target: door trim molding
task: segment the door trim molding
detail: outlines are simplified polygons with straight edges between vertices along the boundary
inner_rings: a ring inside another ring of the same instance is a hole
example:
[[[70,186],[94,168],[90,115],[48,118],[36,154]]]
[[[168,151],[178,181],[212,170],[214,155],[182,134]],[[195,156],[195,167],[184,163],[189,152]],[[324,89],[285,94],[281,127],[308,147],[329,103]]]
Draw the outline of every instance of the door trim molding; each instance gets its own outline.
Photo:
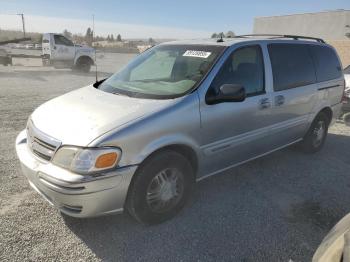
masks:
[[[202,146],[201,149],[203,150],[204,154],[208,156],[230,148],[231,148],[247,143],[254,141],[252,140],[260,139],[268,135],[269,134],[270,126],[268,126],[255,130],[251,131],[238,135],[221,140]]]
[[[236,147],[240,145],[252,142],[258,139],[263,139],[264,137],[272,135],[283,131],[287,129],[308,123],[309,115],[304,115],[299,117],[298,117],[278,123],[251,131],[238,135],[213,142],[207,145],[201,146],[201,148],[206,156],[212,155],[222,151]]]
[[[264,156],[272,153],[279,150],[284,148],[301,141],[303,139],[301,138],[294,141],[283,146],[278,147],[274,149],[259,155],[251,158],[229,166],[213,172],[203,176],[196,179],[196,182],[200,182],[200,181],[210,177],[218,174],[225,171],[235,167],[251,161]]]

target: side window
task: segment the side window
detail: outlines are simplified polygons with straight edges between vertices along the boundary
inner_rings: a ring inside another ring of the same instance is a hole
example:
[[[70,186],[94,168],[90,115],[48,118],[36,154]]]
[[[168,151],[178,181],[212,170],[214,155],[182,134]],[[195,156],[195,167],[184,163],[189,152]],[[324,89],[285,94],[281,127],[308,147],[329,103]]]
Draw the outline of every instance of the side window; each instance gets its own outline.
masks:
[[[260,94],[264,93],[264,66],[262,52],[260,46],[247,46],[234,51],[226,61],[216,76],[212,83],[211,88],[217,90],[224,84],[239,84],[243,85],[246,91],[247,96],[251,96]]]
[[[341,71],[342,71],[341,65],[334,51],[330,48],[326,46],[311,45],[310,48],[312,54],[315,61],[316,66],[316,70],[317,80],[319,82],[335,79],[341,77],[342,73]]]
[[[70,40],[63,36],[59,35],[54,35],[54,38],[55,44],[60,45],[70,46],[74,46],[74,45]]]
[[[306,45],[298,44],[269,44],[268,47],[272,68],[273,75],[274,89],[275,91],[279,91],[297,87],[302,86],[308,85],[316,82],[315,70],[312,58],[310,53]]]

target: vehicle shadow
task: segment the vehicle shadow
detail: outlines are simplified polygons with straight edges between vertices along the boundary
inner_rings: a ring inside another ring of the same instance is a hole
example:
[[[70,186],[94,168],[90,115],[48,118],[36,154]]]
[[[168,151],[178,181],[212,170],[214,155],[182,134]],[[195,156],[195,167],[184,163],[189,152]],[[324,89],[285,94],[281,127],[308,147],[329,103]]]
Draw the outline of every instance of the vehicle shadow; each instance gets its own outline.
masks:
[[[190,202],[184,210],[173,219],[162,224],[153,226],[145,226],[137,223],[127,214],[87,219],[76,219],[64,216],[64,220],[69,229],[85,243],[100,259],[110,261],[122,260],[131,261],[195,261],[211,260],[218,261],[289,261],[310,261],[314,252],[324,237],[337,221],[350,211],[350,153],[350,136],[329,134],[327,143],[322,151],[313,155],[308,155],[290,148],[285,149],[209,178],[198,183]]]

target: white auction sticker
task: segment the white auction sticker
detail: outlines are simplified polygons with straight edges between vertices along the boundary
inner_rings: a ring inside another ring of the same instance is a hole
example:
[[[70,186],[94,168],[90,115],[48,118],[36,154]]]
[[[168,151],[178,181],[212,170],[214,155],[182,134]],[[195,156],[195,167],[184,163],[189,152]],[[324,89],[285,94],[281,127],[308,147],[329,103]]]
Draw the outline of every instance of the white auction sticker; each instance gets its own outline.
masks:
[[[191,57],[208,58],[211,54],[211,52],[200,51],[192,50],[188,50],[182,55],[185,56]]]

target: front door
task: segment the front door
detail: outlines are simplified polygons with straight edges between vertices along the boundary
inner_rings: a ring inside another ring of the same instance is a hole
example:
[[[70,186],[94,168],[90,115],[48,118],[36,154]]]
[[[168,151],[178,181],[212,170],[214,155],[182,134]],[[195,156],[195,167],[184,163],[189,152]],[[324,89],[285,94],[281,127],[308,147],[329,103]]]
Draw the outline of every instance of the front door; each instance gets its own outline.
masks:
[[[271,94],[265,90],[265,75],[263,53],[260,44],[240,47],[232,52],[224,63],[209,87],[208,92],[216,92],[221,85],[226,84],[239,84],[244,86],[247,97],[243,102],[226,102],[213,105],[209,105],[205,103],[205,97],[202,98],[200,109],[202,126],[201,133],[202,137],[203,169],[200,173],[204,175],[209,175],[248,160],[264,153],[269,150],[269,125],[271,125]]]
[[[69,63],[73,63],[75,56],[75,47],[72,41],[71,41],[62,35],[54,35],[54,40],[52,45],[51,58],[54,61],[63,61]]]

